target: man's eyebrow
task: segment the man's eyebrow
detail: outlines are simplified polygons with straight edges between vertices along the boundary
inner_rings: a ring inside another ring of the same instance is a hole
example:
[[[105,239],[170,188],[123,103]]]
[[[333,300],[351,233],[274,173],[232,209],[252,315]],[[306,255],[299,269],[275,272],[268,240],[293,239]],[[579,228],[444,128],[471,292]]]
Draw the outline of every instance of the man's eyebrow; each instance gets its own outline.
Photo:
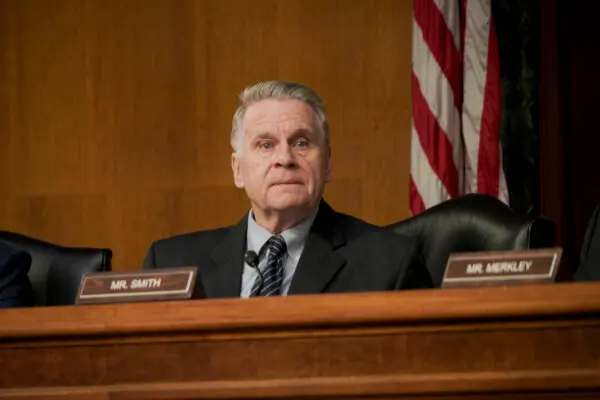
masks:
[[[293,134],[290,136],[293,138],[304,135],[306,135],[310,136],[314,134],[313,130],[312,130],[308,128],[300,128],[296,130],[295,130]]]
[[[275,135],[273,135],[269,132],[268,131],[264,132],[261,132],[258,134],[254,136],[253,140],[269,138],[271,138]]]
[[[288,138],[288,140],[294,140],[300,137],[304,136],[311,137],[315,135],[315,133],[312,129],[308,128],[299,128],[292,133]],[[264,131],[254,135],[251,140],[253,142],[264,139],[274,139],[275,135],[268,131]]]

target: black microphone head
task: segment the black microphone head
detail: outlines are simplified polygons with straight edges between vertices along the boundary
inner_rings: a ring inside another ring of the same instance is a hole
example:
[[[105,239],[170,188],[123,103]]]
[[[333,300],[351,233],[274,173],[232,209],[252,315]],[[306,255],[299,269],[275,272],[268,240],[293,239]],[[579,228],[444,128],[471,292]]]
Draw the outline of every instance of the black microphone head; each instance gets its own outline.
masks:
[[[253,251],[249,250],[251,251],[246,251],[245,256],[244,254],[244,259],[247,264],[255,268],[259,267],[258,266],[259,261],[259,257],[257,253]]]

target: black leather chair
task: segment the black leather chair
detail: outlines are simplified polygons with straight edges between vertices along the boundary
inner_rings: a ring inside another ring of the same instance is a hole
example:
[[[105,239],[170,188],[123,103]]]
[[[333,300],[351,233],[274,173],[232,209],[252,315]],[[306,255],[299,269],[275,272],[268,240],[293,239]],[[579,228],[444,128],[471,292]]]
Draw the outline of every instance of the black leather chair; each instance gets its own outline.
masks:
[[[409,236],[417,237],[421,245],[424,260],[436,287],[440,287],[450,253],[461,252],[515,250],[523,249],[555,247],[556,228],[554,223],[548,219],[531,217],[517,213],[499,200],[491,196],[479,194],[469,194],[440,203],[409,219],[389,225],[395,232]]]
[[[32,262],[29,277],[33,288],[36,306],[71,305],[75,303],[77,292],[83,275],[92,272],[110,271],[112,254],[111,249],[67,247],[61,246],[9,231],[0,231],[0,240],[8,243],[15,247],[25,250],[32,256]]]

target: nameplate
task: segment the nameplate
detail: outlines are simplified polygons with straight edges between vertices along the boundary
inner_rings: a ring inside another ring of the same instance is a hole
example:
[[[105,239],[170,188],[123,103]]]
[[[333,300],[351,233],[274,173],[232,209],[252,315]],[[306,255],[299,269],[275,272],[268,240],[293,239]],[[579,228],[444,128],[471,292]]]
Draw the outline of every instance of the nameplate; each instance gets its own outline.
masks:
[[[192,297],[197,276],[197,267],[178,267],[136,271],[90,273],[83,276],[75,304],[91,304],[104,303],[173,300],[188,299]]]
[[[457,253],[450,255],[446,268],[441,288],[458,287],[490,286],[532,283],[550,283],[554,282],[562,254],[562,248],[550,248],[546,249],[538,249],[511,251],[483,252]]]

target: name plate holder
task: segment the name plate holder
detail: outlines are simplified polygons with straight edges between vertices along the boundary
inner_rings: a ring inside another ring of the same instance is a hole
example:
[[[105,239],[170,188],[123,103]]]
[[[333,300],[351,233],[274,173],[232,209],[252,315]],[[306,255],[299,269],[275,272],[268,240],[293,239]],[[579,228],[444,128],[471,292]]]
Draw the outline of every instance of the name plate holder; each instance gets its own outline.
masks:
[[[197,267],[178,267],[176,268],[166,268],[136,271],[107,272],[91,273],[84,275],[81,282],[75,304],[94,304],[124,302],[159,301],[190,299],[194,293],[195,284],[197,277]]]
[[[556,248],[536,249],[509,251],[479,252],[457,253],[451,254],[448,260],[441,288],[466,287],[493,286],[502,286],[519,284],[554,283],[559,266],[563,248],[557,247]]]

